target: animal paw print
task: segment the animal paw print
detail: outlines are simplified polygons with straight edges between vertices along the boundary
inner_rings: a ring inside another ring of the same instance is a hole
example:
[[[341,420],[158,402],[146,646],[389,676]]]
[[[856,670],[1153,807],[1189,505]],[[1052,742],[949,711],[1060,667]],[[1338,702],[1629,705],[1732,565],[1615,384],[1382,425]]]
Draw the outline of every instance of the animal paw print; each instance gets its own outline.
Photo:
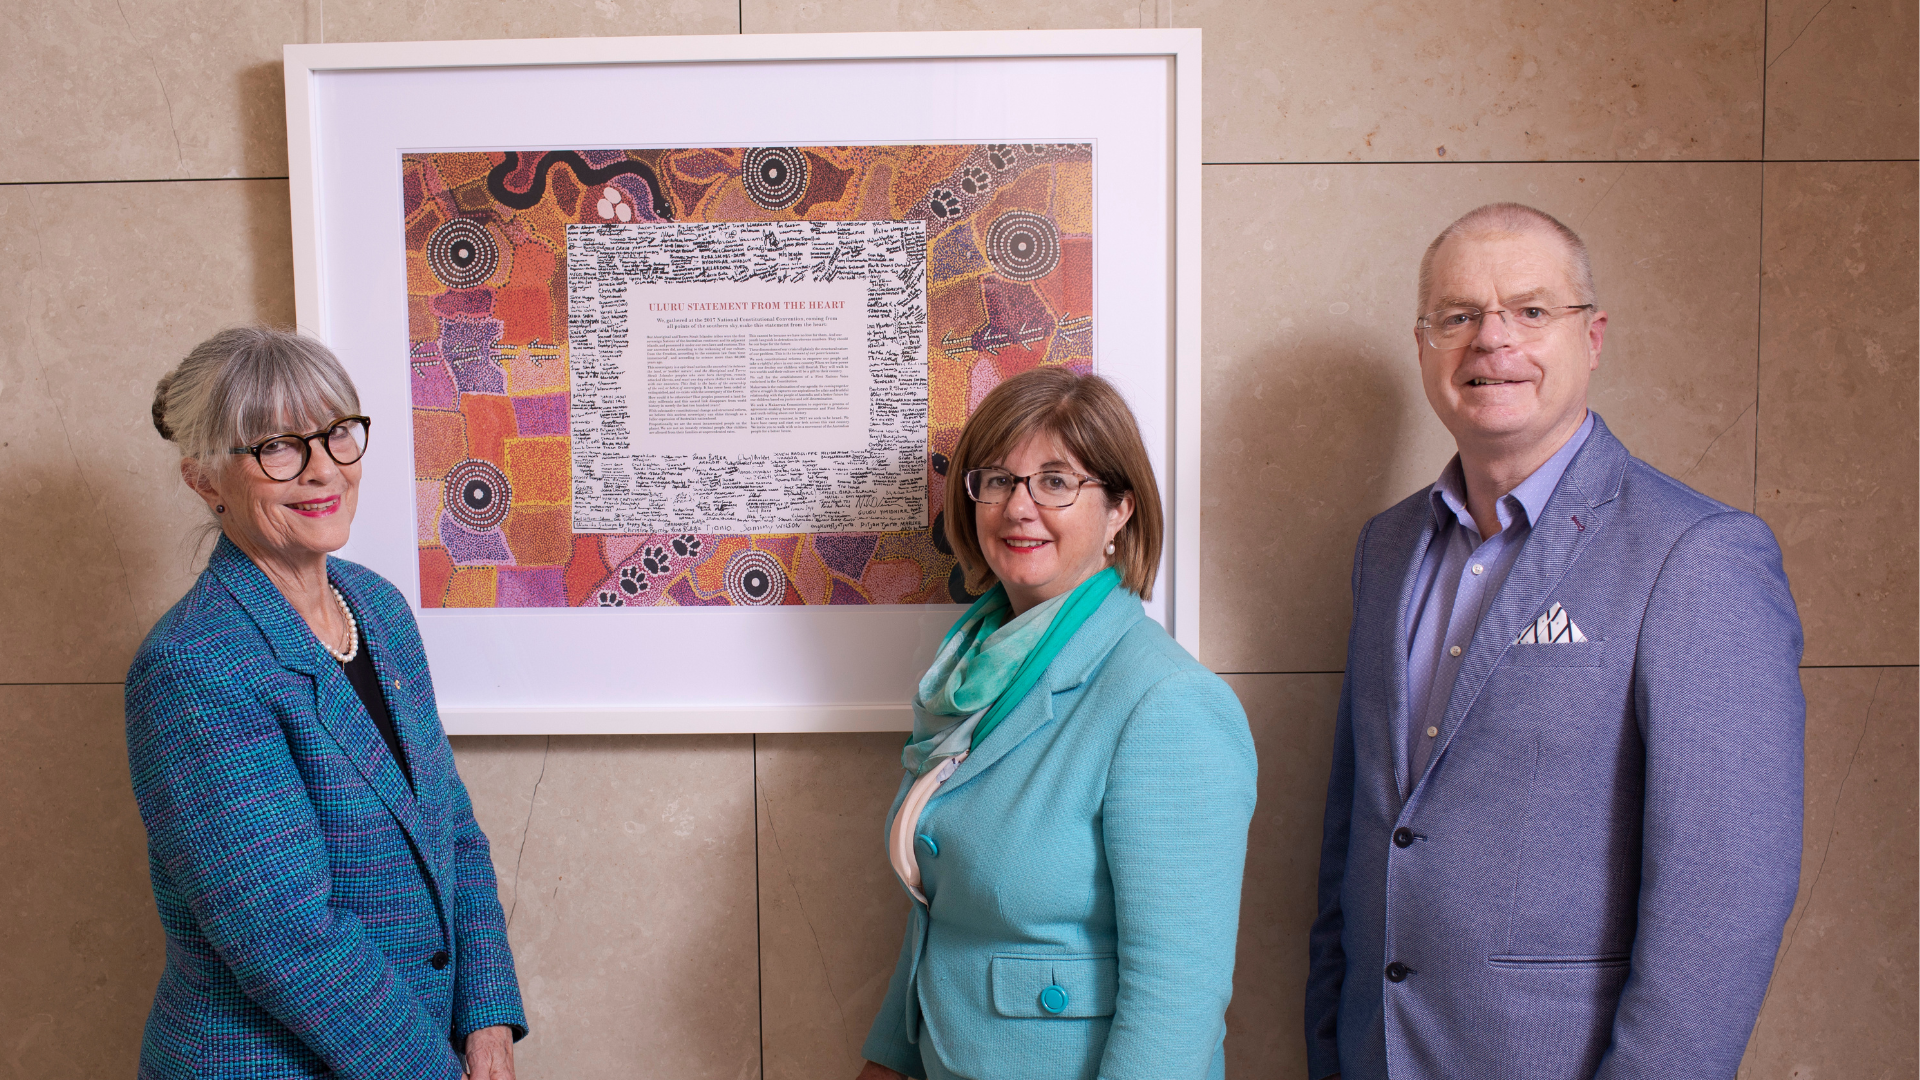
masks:
[[[987,194],[993,189],[992,176],[988,171],[977,166],[967,166],[961,172],[958,186],[969,196],[979,197]]]
[[[988,149],[988,162],[995,171],[1005,171],[1015,163],[1019,148],[1011,144],[989,144]]]
[[[616,187],[610,185],[604,188],[596,207],[599,217],[605,220],[631,221],[634,212],[631,203],[626,201],[623,193]]]
[[[629,596],[636,596],[648,588],[648,582],[639,567],[625,566],[620,569],[618,580],[618,589]]]
[[[668,552],[662,547],[646,547],[642,552],[641,565],[648,573],[656,575],[664,574],[668,568]],[[639,573],[637,568],[629,567],[625,569]]]
[[[928,201],[930,209],[935,216],[942,219],[957,218],[961,213],[961,200],[953,191],[943,188],[936,188],[930,193]]]
[[[621,607],[626,606],[626,601],[617,591],[603,590],[597,593],[597,602],[599,607]]]
[[[671,542],[671,546],[675,554],[680,557],[685,558],[696,556],[702,548],[702,542],[696,535],[684,534],[674,538]]]

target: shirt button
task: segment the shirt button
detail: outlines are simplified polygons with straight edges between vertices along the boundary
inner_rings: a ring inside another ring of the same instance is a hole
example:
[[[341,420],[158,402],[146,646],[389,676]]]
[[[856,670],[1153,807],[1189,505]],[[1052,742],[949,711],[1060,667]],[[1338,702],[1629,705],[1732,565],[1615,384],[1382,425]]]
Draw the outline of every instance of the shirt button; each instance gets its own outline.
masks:
[[[1485,567],[1481,564],[1473,564],[1471,568],[1472,574],[1479,575],[1483,573]]]
[[[1429,726],[1426,730],[1427,737],[1432,738],[1437,737],[1439,730],[1437,726]]]
[[[1461,646],[1456,645],[1449,648],[1449,655],[1453,657],[1459,657],[1462,652]]]
[[[402,689],[402,683],[400,679],[396,678],[392,680],[393,687],[397,690]]]

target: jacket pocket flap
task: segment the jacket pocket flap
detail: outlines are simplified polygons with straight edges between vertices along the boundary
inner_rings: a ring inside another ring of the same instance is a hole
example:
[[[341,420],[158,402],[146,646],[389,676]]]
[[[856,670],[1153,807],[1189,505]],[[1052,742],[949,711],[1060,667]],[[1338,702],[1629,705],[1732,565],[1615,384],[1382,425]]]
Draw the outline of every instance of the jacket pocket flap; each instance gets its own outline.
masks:
[[[992,959],[990,973],[994,1009],[999,1015],[1011,1018],[1087,1018],[1113,1015],[1117,984],[1117,957],[1112,955],[1022,956],[998,955]]]

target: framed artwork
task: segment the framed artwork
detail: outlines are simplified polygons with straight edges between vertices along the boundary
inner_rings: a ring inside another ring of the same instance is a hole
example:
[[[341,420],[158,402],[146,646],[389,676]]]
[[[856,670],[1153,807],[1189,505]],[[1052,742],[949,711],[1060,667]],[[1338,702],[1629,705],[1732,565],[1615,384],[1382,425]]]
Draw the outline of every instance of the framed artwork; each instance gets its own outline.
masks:
[[[286,70],[298,323],[341,355],[375,424],[351,544],[341,553],[387,576],[415,605],[449,733],[906,730],[912,686],[970,593],[943,533],[947,461],[970,411],[999,381],[1041,364],[1101,373],[1135,409],[1162,488],[1170,535],[1149,613],[1198,652],[1199,34],[1197,30],[645,38],[286,46]]]

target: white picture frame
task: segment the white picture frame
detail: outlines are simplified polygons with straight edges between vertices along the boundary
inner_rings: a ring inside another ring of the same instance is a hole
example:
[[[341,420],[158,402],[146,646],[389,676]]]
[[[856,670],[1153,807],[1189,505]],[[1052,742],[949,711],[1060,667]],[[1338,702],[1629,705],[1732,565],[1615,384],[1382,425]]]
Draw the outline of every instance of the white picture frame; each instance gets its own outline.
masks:
[[[1140,417],[1167,511],[1166,553],[1149,610],[1190,653],[1200,654],[1201,31],[1139,30],[769,35],[286,45],[285,68],[296,307],[299,329],[331,344],[353,375],[375,427],[351,543],[340,553],[387,576],[414,604],[433,669],[443,725],[450,734],[686,733],[909,730],[911,689],[960,607],[951,605],[845,607],[421,609],[406,365],[405,313],[399,154],[410,150],[1091,141],[1095,144],[1097,368],[1119,386]],[[554,106],[583,100],[608,102],[605,111]]]

